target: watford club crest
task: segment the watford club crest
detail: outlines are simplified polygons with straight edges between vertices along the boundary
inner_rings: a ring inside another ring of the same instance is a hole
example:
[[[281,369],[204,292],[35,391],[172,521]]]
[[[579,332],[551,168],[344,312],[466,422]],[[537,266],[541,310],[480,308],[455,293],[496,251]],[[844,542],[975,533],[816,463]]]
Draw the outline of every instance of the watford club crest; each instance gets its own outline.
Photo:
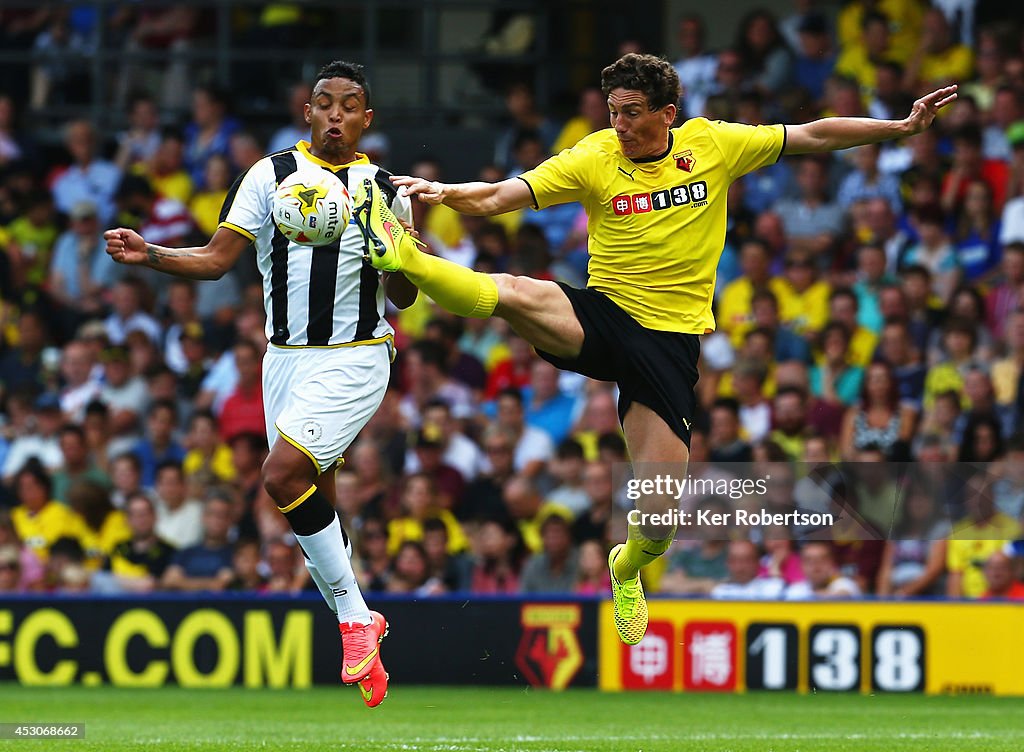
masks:
[[[695,159],[693,158],[691,149],[678,154],[673,155],[677,168],[686,172],[691,173],[695,165]]]

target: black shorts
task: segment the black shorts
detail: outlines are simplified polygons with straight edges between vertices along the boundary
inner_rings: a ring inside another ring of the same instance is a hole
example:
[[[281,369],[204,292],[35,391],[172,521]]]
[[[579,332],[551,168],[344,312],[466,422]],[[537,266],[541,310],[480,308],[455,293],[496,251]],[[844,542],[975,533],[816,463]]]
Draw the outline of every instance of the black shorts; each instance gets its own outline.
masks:
[[[621,422],[632,402],[637,402],[648,407],[661,417],[688,447],[696,408],[695,386],[698,379],[697,365],[700,348],[699,335],[659,331],[645,328],[604,294],[593,289],[579,289],[558,283],[570,301],[584,332],[584,342],[580,353],[576,358],[566,359],[538,350],[540,356],[560,369],[572,371],[596,380],[617,382],[619,389],[618,413]]]

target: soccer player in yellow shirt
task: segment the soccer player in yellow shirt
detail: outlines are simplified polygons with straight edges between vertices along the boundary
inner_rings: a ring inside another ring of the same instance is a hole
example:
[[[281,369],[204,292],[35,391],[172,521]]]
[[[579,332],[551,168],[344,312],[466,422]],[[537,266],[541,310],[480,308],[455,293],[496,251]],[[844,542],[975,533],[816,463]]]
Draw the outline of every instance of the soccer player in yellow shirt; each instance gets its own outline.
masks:
[[[587,211],[590,255],[588,288],[580,290],[558,283],[508,275],[484,275],[423,253],[386,208],[374,184],[361,184],[354,198],[356,220],[363,229],[372,263],[378,268],[398,270],[442,307],[461,316],[504,318],[551,363],[593,378],[619,384],[619,414],[636,475],[643,476],[648,463],[672,463],[682,478],[688,461],[700,336],[715,329],[712,306],[717,264],[725,242],[727,190],[734,180],[787,154],[823,152],[912,135],[928,127],[939,109],[955,99],[956,86],[940,89],[916,101],[908,118],[898,121],[835,117],[794,126],[751,126],[693,118],[674,128],[680,94],[679,80],[670,63],[651,55],[627,54],[602,71],[602,90],[607,97],[611,127],[592,134],[521,176],[496,183],[446,184],[408,177],[392,178],[407,194],[472,215],[494,215],[530,206],[537,208],[579,200]],[[631,525],[627,542],[614,547],[609,556],[616,626],[624,643],[638,643],[647,627],[647,607],[638,571],[659,557],[671,545],[675,526],[654,528]],[[674,498],[654,497],[637,501],[641,513],[663,512],[675,505]]]

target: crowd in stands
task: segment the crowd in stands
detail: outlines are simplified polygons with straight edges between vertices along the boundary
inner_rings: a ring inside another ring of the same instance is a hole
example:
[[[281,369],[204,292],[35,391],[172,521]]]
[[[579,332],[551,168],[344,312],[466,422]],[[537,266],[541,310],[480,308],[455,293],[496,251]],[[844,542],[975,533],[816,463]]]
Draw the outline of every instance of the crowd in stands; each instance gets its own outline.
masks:
[[[803,2],[792,16],[756,11],[745,17],[729,47],[707,49],[705,20],[694,14],[677,22],[683,118],[704,116],[753,124],[803,121],[829,115],[903,118],[918,95],[950,82],[960,83],[959,98],[931,129],[912,138],[823,156],[788,158],[733,183],[715,300],[718,331],[703,338],[691,458],[701,473],[727,475],[733,462],[793,467],[789,482],[774,484],[773,509],[811,505],[807,468],[829,465],[942,467],[959,461],[980,469],[953,492],[925,477],[863,474],[846,498],[869,531],[825,540],[797,528],[773,527],[742,538],[727,526],[696,540],[680,540],[646,576],[650,591],[728,598],[834,598],[866,595],[1024,598],[1024,435],[1024,29],[1010,22],[975,25],[969,1],[851,0],[838,9]],[[88,119],[66,122],[59,155],[41,150],[31,127],[33,109],[72,85],[77,71],[61,50],[86,50],[80,17],[47,10],[0,11],[0,35],[36,52],[32,84],[0,95],[0,593],[202,591],[293,593],[312,588],[288,525],[262,487],[260,467],[268,452],[261,395],[261,359],[267,347],[261,282],[251,256],[220,280],[197,283],[115,264],[105,253],[101,232],[114,224],[135,227],[151,242],[174,246],[206,241],[233,178],[267,153],[307,136],[301,115],[309,85],[293,85],[275,131],[248,130],[216,85],[193,85],[185,102],[175,53],[187,45],[199,11],[167,8],[141,11],[117,42],[132,50],[166,50],[163,86],[139,90],[155,72],[139,69],[110,87],[129,124],[121,133],[98,132]],[[421,297],[411,309],[391,312],[399,353],[385,400],[337,470],[337,496],[360,581],[370,593],[607,593],[607,549],[625,536],[627,459],[613,386],[555,370],[500,320],[455,320]],[[415,202],[415,222],[432,251],[463,265],[586,284],[586,221],[579,204],[481,219]],[[526,84],[507,89],[507,118],[494,132],[494,160],[478,169],[484,181],[515,176],[608,123],[605,98],[596,87],[578,92],[579,112],[564,123],[543,110]],[[364,148],[391,170],[440,179],[441,165],[428,155],[412,165],[388,165],[387,140],[371,131]],[[732,500],[713,496],[692,500],[696,509],[728,511]],[[185,123],[167,123],[184,106]]]

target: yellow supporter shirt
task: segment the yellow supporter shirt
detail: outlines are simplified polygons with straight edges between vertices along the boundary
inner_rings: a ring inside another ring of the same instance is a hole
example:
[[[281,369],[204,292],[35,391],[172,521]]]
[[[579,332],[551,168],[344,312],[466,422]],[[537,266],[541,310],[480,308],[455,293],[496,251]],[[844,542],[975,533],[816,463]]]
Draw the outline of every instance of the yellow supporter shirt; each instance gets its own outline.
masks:
[[[593,130],[588,120],[581,116],[576,116],[569,120],[561,130],[552,148],[552,152],[556,154],[565,149],[571,148],[588,135],[593,132]]]
[[[1019,538],[1021,533],[1020,525],[1012,518],[1001,513],[997,513],[992,519],[983,525],[968,519],[963,520],[955,525],[947,544],[947,565],[949,572],[962,573],[962,591],[964,596],[970,598],[978,598],[986,591],[987,586],[984,575],[984,562],[994,553],[1002,550],[1007,542]]]
[[[104,559],[112,553],[117,545],[131,537],[131,532],[124,513],[118,510],[114,510],[107,515],[98,531],[88,527],[83,518],[77,516],[77,528],[75,536],[81,541],[86,557],[86,566],[92,570],[98,569]]]
[[[727,188],[737,178],[779,159],[785,144],[785,126],[751,126],[694,118],[670,130],[668,149],[662,155],[633,161],[624,156],[613,128],[596,132],[520,176],[530,187],[536,209],[579,200],[588,216],[589,252],[589,287],[602,292],[645,327],[653,330],[700,334],[716,328],[711,308],[718,261],[725,243]]]
[[[968,79],[973,75],[973,53],[969,48],[963,45],[956,45],[939,55],[927,55],[922,62],[919,76],[922,81],[937,86]]]
[[[11,516],[18,538],[44,562],[48,557],[50,547],[58,538],[66,537],[79,538],[79,533],[84,524],[79,516],[68,507],[56,501],[51,500],[37,513],[33,515],[26,509],[20,506],[13,509]]]
[[[730,341],[735,348],[742,346],[746,334],[754,328],[752,301],[755,290],[753,284],[745,277],[741,277],[728,284],[722,293],[718,307],[717,324],[730,335]],[[779,278],[773,277],[769,279],[767,287],[779,299],[781,309],[782,295],[786,293],[786,282]]]
[[[889,19],[890,37],[889,53],[896,61],[903,62],[909,59],[919,43],[919,36],[923,18],[923,4],[918,0],[879,0],[875,9],[883,14]],[[849,2],[840,13],[837,23],[839,41],[841,49],[862,46],[862,23],[865,2]]]
[[[215,475],[218,480],[229,482],[234,480],[236,472],[233,460],[233,454],[229,446],[225,444],[219,444],[214,451],[211,461],[207,464],[206,459],[198,449],[190,450],[186,455],[183,462],[183,471],[186,477],[191,476],[206,468]]]
[[[218,228],[220,220],[220,214],[221,208],[227,196],[228,191],[203,191],[194,196],[188,206],[189,210],[193,217],[199,230],[207,236],[212,236]]]
[[[831,286],[825,280],[818,280],[801,293],[797,292],[788,281],[783,280],[781,292],[775,291],[778,298],[780,320],[798,334],[803,335],[820,332],[828,321],[829,297],[831,293]],[[873,354],[874,341],[870,345]]]
[[[397,553],[402,544],[407,541],[423,541],[423,525],[421,521],[411,517],[401,517],[388,522],[388,553],[393,556]],[[455,517],[447,510],[442,509],[432,513],[431,517],[439,519],[444,523],[448,533],[448,539],[447,550],[449,554],[456,554],[468,549],[468,539]]]

